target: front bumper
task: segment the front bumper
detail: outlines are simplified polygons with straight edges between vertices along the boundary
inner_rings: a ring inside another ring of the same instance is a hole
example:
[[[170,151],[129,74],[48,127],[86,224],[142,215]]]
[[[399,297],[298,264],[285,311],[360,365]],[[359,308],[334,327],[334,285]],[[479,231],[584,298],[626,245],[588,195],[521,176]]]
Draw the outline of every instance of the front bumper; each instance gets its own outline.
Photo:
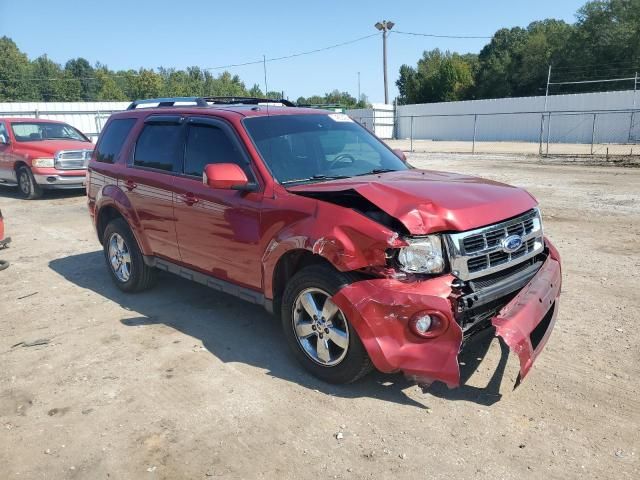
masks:
[[[36,183],[41,187],[47,189],[65,189],[84,188],[86,183],[86,171],[82,170],[78,171],[74,170],[66,171],[62,173],[58,170],[50,168],[51,172],[32,171]],[[38,169],[42,171],[46,169]]]
[[[454,276],[448,275],[427,280],[408,283],[393,279],[371,279],[356,282],[340,289],[332,299],[348,317],[363,343],[377,369],[384,372],[400,371],[422,383],[431,383],[437,379],[454,388],[460,384],[458,357],[463,341],[463,331],[454,318],[453,307],[455,301],[451,286]],[[559,256],[552,244],[546,239],[549,255],[537,273],[520,291],[491,321],[497,333],[520,359],[520,379],[526,376],[535,360],[545,345],[554,326],[558,308],[561,285],[561,270]],[[414,314],[425,310],[440,313],[448,322],[448,328],[437,338],[425,339],[416,336],[408,329],[408,322]]]

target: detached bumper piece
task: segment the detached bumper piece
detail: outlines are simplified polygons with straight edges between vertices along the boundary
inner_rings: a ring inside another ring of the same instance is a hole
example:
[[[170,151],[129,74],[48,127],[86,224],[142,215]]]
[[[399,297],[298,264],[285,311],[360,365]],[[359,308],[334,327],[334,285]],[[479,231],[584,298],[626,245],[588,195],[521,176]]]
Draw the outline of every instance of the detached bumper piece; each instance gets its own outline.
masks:
[[[343,288],[332,299],[347,315],[362,341],[377,369],[387,373],[401,371],[407,376],[425,385],[440,380],[452,388],[460,385],[458,356],[465,340],[479,331],[494,326],[495,332],[520,359],[520,379],[524,378],[546,343],[554,326],[561,286],[561,269],[556,249],[549,243],[549,256],[529,263],[505,278],[493,278],[483,285],[477,285],[477,294],[460,296],[455,277],[448,275],[418,282],[405,282],[393,279],[372,279],[356,282]],[[436,313],[447,325],[432,338],[420,338],[408,327],[411,319],[422,313]],[[470,320],[466,325],[463,318]]]

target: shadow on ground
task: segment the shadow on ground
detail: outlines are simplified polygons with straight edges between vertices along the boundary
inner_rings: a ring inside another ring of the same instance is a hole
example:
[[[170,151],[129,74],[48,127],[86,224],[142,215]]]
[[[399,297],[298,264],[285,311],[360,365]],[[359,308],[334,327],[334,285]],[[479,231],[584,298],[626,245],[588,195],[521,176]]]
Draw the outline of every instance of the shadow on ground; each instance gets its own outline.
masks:
[[[77,197],[86,195],[85,188],[79,189],[70,189],[48,190],[44,190],[42,197],[38,199],[29,201],[43,201],[57,199]],[[23,199],[23,196],[17,186],[6,185],[0,184],[0,197],[15,199]]]
[[[268,370],[269,374],[327,394],[346,398],[369,397],[385,401],[425,408],[423,404],[408,397],[403,391],[414,384],[399,374],[392,375],[375,372],[355,384],[340,386],[327,384],[306,373],[290,353],[281,332],[280,322],[260,307],[173,275],[161,272],[157,286],[149,291],[136,294],[126,294],[117,289],[113,284],[104,263],[102,250],[52,260],[49,264],[50,268],[72,283],[95,292],[115,302],[138,316],[121,320],[124,325],[131,326],[164,324],[201,341],[208,352],[225,362],[240,362]],[[464,386],[451,391],[445,385],[435,384],[424,391],[433,395],[447,399],[468,401],[489,405],[499,400],[500,396],[494,392],[491,382],[487,390]],[[464,361],[463,376],[468,376],[473,370],[476,359],[481,359],[488,346],[488,341],[486,345],[479,343],[469,354],[470,361]]]

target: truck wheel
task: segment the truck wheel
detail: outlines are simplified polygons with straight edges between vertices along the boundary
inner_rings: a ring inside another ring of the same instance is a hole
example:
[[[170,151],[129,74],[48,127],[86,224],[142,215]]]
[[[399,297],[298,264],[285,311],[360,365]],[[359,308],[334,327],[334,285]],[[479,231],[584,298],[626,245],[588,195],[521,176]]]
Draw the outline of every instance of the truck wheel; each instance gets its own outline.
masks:
[[[111,221],[105,229],[103,239],[103,246],[105,258],[109,271],[114,282],[119,289],[125,292],[137,292],[149,289],[156,281],[156,270],[146,265],[137,243],[127,223],[121,217]]]
[[[329,383],[341,384],[354,382],[372,370],[372,363],[361,341],[346,316],[330,299],[338,290],[352,281],[349,276],[321,265],[306,267],[296,274],[288,283],[284,293],[281,314],[285,336],[289,345],[299,362],[315,376]]]
[[[36,199],[41,197],[43,192],[42,188],[36,183],[32,173],[30,169],[25,166],[21,166],[17,172],[17,176],[18,184],[20,191],[24,198],[29,199]]]

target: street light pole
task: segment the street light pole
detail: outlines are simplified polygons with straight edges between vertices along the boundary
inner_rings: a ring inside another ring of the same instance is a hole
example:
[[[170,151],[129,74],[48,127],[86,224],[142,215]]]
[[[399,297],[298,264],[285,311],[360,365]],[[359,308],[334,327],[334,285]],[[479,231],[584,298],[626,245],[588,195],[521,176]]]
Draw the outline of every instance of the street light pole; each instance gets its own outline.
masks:
[[[386,44],[388,31],[392,29],[395,22],[384,20],[382,22],[378,22],[374,25],[378,30],[382,32],[383,44],[383,72],[384,82],[385,104],[389,104],[388,91],[387,68],[387,46]]]

